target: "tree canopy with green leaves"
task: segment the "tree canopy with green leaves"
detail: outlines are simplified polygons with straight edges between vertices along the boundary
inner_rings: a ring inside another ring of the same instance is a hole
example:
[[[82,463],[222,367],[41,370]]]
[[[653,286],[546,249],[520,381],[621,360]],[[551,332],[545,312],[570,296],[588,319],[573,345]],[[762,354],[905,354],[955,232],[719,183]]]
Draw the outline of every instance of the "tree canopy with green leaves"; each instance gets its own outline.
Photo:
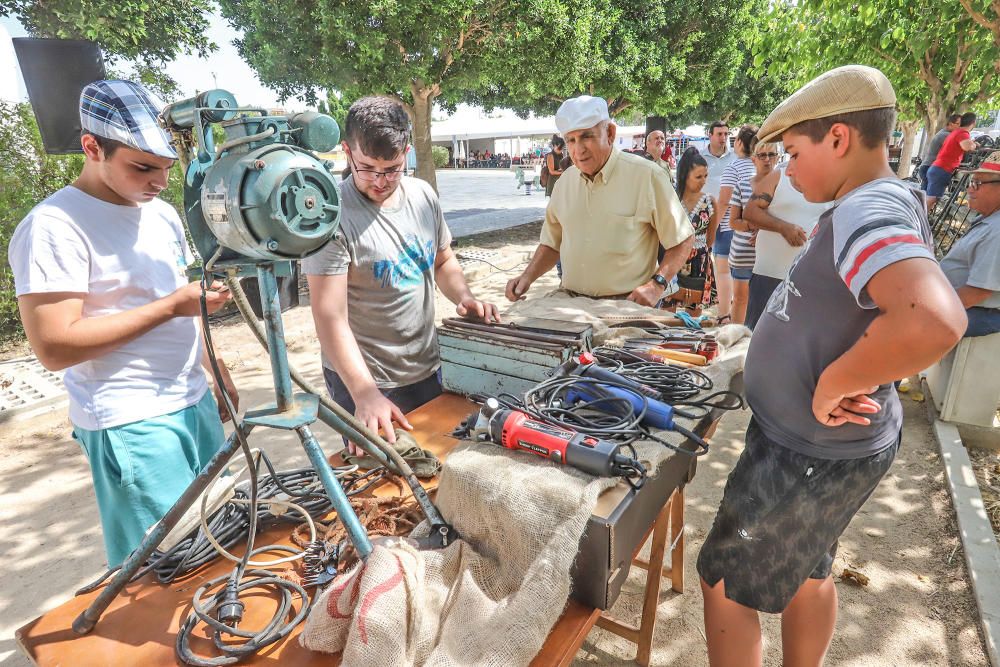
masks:
[[[561,80],[579,75],[563,66],[567,58],[546,59],[546,45],[571,37],[573,29],[565,4],[557,0],[526,0],[517,3],[473,0],[221,0],[222,13],[244,36],[236,42],[238,50],[264,82],[283,96],[314,95],[317,89],[337,89],[350,100],[374,93],[392,96],[404,104],[412,120],[419,176],[435,185],[430,131],[432,106],[437,99],[460,99],[466,92],[481,89],[484,80],[517,83],[525,90],[553,90]]]
[[[403,1],[399,0],[221,0],[223,14],[244,36],[236,46],[265,83],[287,97],[326,88],[342,92],[348,100],[375,93],[394,96],[405,105],[412,119],[419,175],[434,184],[430,144],[431,112],[434,102],[449,108],[460,102],[510,108],[524,115],[531,111],[551,113],[565,98],[586,93],[607,97],[612,113],[639,109],[646,113],[666,112],[711,100],[729,83],[739,68],[747,36],[745,28],[754,11],[763,11],[765,0],[670,0],[653,4],[645,0],[526,0],[517,3],[476,0]]]
[[[0,0],[0,16],[15,17],[30,35],[37,37],[92,40],[101,47],[112,66],[126,64],[134,69],[136,79],[168,96],[176,91],[176,85],[164,72],[164,66],[181,54],[195,53],[203,58],[217,47],[207,37],[208,17],[213,7],[211,0],[171,0],[165,3],[154,0],[61,0],[54,2],[19,0]]]
[[[796,89],[792,76],[786,73],[770,75],[765,71],[756,73],[751,66],[752,56],[747,48],[730,84],[718,91],[714,98],[696,105],[665,114],[668,127],[682,128],[694,124],[708,124],[718,119],[728,123],[751,123],[760,125],[770,112]]]
[[[754,48],[756,69],[772,75],[789,74],[800,84],[836,66],[854,63],[878,67],[890,78],[896,91],[906,140],[901,168],[905,168],[913,137],[922,120],[930,134],[943,126],[948,114],[983,105],[995,99],[1000,91],[1000,43],[958,3],[922,0],[785,0],[773,6],[766,30],[762,30]]]
[[[613,114],[634,106],[648,113],[667,114],[676,109],[712,102],[725,92],[740,69],[755,14],[766,11],[765,0],[673,0],[658,2],[643,0],[607,0],[599,3],[596,12],[605,31],[581,57],[585,64],[582,78],[597,94],[607,98]]]

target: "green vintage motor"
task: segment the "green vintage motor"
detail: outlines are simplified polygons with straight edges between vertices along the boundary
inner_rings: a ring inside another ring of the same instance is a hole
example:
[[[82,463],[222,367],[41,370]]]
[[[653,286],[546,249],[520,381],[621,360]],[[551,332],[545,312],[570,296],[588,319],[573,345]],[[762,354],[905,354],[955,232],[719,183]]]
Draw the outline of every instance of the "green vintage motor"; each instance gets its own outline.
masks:
[[[243,153],[228,154],[220,159],[208,170],[201,188],[201,208],[206,224],[221,245],[247,257],[258,259],[296,259],[307,256],[324,245],[337,229],[340,215],[340,192],[330,173],[315,157],[304,151],[288,145],[272,144]]]
[[[271,115],[263,109],[237,107],[231,93],[214,89],[164,109],[164,122],[182,142],[190,137],[185,182],[185,210],[194,243],[204,259],[214,258],[213,264],[248,264],[303,258],[317,251],[335,234],[339,225],[341,200],[339,188],[326,163],[313,153],[332,150],[339,142],[340,130],[333,118],[310,111],[289,116]],[[218,123],[225,132],[225,141],[216,148],[210,125]]]

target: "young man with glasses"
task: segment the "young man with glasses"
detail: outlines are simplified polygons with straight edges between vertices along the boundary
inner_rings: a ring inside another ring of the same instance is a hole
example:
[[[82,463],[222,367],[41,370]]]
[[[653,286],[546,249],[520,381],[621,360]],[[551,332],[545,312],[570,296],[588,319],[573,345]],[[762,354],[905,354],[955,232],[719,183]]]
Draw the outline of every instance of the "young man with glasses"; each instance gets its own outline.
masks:
[[[408,430],[412,428],[404,415],[440,394],[439,354],[434,327],[435,285],[455,304],[458,315],[499,322],[496,306],[475,298],[450,247],[451,237],[436,193],[426,182],[406,176],[405,161],[410,134],[408,117],[401,104],[385,97],[366,97],[352,104],[345,121],[343,146],[352,173],[341,183],[342,211],[339,233],[318,253],[301,262],[308,279],[314,321],[323,356],[324,376],[330,396],[373,430],[382,429],[388,442],[396,442],[392,421]]]
[[[966,234],[954,244],[941,263],[941,269],[958,294],[968,316],[968,327],[964,337],[984,336],[1000,331],[1000,151],[995,151],[983,161],[980,167],[973,171],[968,190],[969,207],[983,216]]]

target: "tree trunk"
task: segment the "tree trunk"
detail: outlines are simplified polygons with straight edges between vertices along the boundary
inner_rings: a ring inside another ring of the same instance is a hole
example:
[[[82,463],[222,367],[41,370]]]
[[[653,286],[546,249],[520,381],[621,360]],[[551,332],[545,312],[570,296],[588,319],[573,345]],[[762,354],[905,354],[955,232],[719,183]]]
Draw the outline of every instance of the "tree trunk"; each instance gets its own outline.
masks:
[[[949,110],[933,99],[927,105],[926,113],[928,121],[926,129],[926,141],[928,141],[941,129],[946,125]]]
[[[413,103],[409,110],[413,127],[413,143],[416,153],[417,167],[414,175],[428,182],[437,193],[436,174],[433,160],[431,126],[433,102],[436,96],[432,87],[418,87],[415,83],[411,88]]]
[[[903,134],[903,142],[899,166],[896,174],[901,178],[909,177],[912,165],[911,161],[914,151],[915,138],[922,121],[900,121],[899,124]]]

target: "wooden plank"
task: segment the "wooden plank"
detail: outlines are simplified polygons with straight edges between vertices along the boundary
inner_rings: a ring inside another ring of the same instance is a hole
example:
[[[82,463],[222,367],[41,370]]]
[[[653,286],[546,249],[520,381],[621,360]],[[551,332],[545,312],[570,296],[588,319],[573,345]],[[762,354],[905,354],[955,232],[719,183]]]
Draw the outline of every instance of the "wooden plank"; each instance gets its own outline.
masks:
[[[520,396],[536,385],[537,381],[493,373],[486,373],[480,369],[454,363],[444,362],[441,367],[442,373],[442,386],[447,391],[466,396],[474,395],[495,396],[505,393],[516,396]]]
[[[550,632],[542,648],[531,663],[529,667],[566,667],[571,664],[578,650],[601,615],[601,611],[584,605],[570,598],[562,615]]]
[[[157,584],[152,576],[130,586],[111,606],[90,635],[76,636],[71,629],[72,622],[96,596],[97,592],[74,598],[15,631],[17,642],[32,660],[40,666],[107,667],[173,667],[177,665],[173,647],[180,622],[187,615],[194,590],[204,581],[229,571],[231,563],[220,560],[186,579],[167,586]],[[475,405],[460,396],[445,394],[409,414],[408,419],[414,427],[414,435],[423,446],[443,459],[460,441],[450,436],[451,429],[475,409]],[[562,616],[553,627],[533,666],[568,665],[591,629],[600,612],[570,599]],[[291,665],[297,667],[332,667],[340,664],[339,656],[305,650],[298,641],[301,624],[287,639],[239,663],[243,665]],[[262,596],[247,605],[243,628],[261,627],[273,610],[273,602]],[[257,544],[277,543],[290,544],[288,527],[264,531]],[[202,655],[215,655],[203,626],[195,634],[192,647]],[[383,484],[375,490],[375,496],[396,495],[395,486]]]

